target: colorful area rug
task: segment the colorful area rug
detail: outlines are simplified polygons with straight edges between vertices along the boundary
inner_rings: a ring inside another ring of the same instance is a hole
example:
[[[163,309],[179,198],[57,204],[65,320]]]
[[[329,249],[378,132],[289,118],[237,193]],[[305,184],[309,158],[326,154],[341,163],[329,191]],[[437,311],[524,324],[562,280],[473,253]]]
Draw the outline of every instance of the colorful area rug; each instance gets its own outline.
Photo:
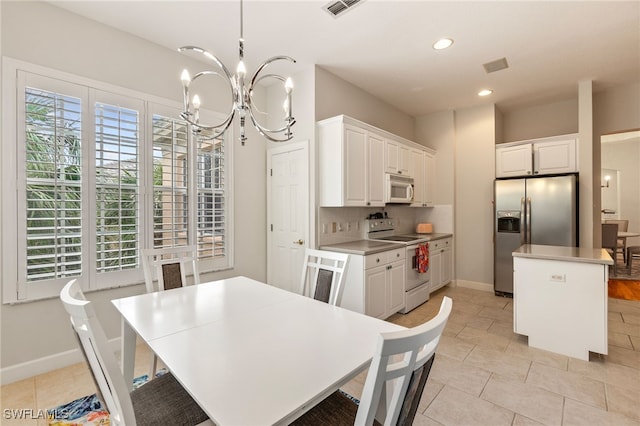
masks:
[[[109,413],[97,394],[87,396],[83,397],[57,407],[47,410],[48,426],[103,426],[110,425]],[[148,375],[144,375],[134,379],[133,388],[136,389],[144,384],[148,381]],[[157,376],[164,374],[166,370],[161,370],[156,373]]]

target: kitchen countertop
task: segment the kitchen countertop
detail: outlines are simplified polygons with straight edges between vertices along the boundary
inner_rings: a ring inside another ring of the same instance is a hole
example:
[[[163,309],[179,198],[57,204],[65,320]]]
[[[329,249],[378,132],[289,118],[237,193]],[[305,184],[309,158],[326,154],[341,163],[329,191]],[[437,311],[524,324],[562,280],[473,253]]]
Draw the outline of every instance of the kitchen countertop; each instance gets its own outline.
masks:
[[[357,241],[328,245],[320,246],[320,249],[351,254],[362,255],[367,255],[406,247],[404,244],[391,242],[371,240],[357,240]]]
[[[320,249],[351,254],[362,255],[366,255],[407,247],[404,243],[374,240],[358,240],[344,243],[332,244],[320,246]],[[420,234],[419,236],[429,241],[451,237],[453,234],[443,233],[433,233],[431,234]]]
[[[575,247],[552,246],[546,245],[532,245],[526,244],[521,246],[512,253],[513,257],[533,258],[540,259],[588,263],[612,265],[613,261],[610,255],[603,249]]]

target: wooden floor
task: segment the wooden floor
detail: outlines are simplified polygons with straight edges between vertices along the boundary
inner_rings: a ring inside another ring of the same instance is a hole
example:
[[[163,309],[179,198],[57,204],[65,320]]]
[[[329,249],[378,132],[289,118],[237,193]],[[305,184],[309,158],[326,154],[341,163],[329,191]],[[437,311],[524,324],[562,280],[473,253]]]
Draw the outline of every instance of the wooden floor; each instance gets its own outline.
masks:
[[[608,283],[608,293],[609,297],[620,299],[629,300],[633,300],[640,301],[640,281],[626,280],[610,279]]]

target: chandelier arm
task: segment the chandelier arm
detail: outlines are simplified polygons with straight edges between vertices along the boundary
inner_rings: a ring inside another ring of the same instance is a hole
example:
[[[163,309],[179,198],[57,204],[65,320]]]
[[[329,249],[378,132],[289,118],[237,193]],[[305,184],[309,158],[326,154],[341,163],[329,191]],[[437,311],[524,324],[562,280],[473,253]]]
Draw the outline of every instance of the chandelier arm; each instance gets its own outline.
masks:
[[[259,83],[262,80],[269,78],[274,78],[286,83],[286,79],[282,76],[275,74],[268,74],[262,76],[256,80],[255,79],[255,84]],[[258,113],[263,114],[267,114],[267,112],[265,112],[261,111],[257,106],[256,107],[253,101],[253,90],[249,90],[249,96],[250,100],[249,105],[253,107]]]
[[[210,52],[206,50],[196,46],[183,46],[178,49],[179,52],[194,51],[203,55],[209,59],[222,69],[226,77],[231,81],[234,79],[232,75],[224,64],[214,55]]]
[[[217,130],[221,134],[225,132],[229,127],[233,120],[235,116],[236,111],[234,108],[221,124],[213,125],[206,125],[199,123],[197,123],[190,119],[188,113],[184,112],[180,114],[181,118],[188,122],[191,125],[198,129],[216,132]]]
[[[269,140],[273,142],[284,142],[289,141],[293,138],[293,134],[289,132],[284,134],[286,138],[280,139],[271,136],[271,133],[280,133],[284,131],[289,127],[295,123],[295,120],[290,126],[277,130],[277,131],[264,128],[254,117],[251,109],[249,109],[249,115],[252,122],[254,126],[262,136]]]
[[[249,91],[253,88],[255,83],[260,80],[258,76],[263,69],[270,64],[275,61],[280,60],[287,60],[296,64],[296,60],[288,56],[274,56],[264,61],[256,70],[251,79],[251,82],[249,86]]]

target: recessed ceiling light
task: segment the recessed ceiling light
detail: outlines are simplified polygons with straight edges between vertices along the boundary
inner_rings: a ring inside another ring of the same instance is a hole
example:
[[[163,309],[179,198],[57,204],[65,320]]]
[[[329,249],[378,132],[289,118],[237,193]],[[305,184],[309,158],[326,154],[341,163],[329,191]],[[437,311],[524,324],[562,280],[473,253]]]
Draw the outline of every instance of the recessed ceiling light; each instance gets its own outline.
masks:
[[[487,96],[493,93],[493,90],[488,89],[484,89],[478,92],[478,96]]]
[[[437,50],[441,50],[445,49],[449,47],[453,44],[453,40],[448,38],[442,38],[433,44],[433,48]]]

